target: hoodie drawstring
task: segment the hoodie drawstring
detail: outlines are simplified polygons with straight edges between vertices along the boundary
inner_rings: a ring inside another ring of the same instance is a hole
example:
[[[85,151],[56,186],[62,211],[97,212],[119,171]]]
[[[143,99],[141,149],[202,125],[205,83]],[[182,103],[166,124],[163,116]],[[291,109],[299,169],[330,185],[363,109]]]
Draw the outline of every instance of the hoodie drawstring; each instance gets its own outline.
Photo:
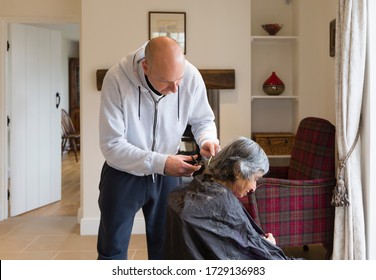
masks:
[[[180,121],[180,86],[178,86],[178,105],[177,103],[178,109],[177,107],[178,115],[178,121]]]
[[[139,94],[139,98],[138,111],[138,115],[140,121],[140,114],[141,100],[141,91],[140,86],[138,86]]]
[[[178,121],[180,121],[180,88],[178,85],[178,93],[177,91],[178,98],[177,107]],[[141,89],[139,85],[138,88],[139,94],[138,111],[138,115],[140,121],[141,102]],[[164,95],[163,97],[165,97]]]

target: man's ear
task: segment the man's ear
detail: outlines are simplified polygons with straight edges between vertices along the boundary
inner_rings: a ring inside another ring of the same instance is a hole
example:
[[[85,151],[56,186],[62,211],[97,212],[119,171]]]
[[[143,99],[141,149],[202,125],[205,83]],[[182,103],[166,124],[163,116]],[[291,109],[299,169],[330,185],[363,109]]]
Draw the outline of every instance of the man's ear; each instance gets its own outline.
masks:
[[[142,59],[142,64],[143,70],[146,76],[148,73],[148,66],[145,58],[143,61]]]

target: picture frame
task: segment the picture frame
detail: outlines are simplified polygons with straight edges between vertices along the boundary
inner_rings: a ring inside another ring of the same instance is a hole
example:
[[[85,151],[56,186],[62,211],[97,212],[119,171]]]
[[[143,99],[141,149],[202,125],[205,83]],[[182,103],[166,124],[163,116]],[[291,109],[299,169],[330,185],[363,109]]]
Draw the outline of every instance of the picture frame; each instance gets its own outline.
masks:
[[[336,19],[332,19],[334,20],[330,21],[329,28],[329,53],[330,57],[335,57],[335,46],[336,28]]]
[[[149,40],[156,37],[165,36],[171,37],[177,41],[183,50],[184,54],[186,54],[186,12],[170,12],[150,11],[149,14]]]

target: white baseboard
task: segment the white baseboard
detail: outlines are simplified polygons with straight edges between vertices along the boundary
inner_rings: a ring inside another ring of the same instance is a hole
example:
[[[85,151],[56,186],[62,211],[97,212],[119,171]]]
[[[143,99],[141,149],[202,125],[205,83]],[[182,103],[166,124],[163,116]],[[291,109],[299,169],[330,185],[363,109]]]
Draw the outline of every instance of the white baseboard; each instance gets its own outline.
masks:
[[[80,222],[80,234],[83,235],[96,235],[98,234],[99,222],[99,218],[81,218]],[[132,230],[132,234],[144,234],[146,233],[145,226],[145,222],[143,218],[144,217],[136,217],[134,221],[133,229]]]
[[[80,221],[80,235],[96,235],[98,234],[99,222],[99,218],[82,218]]]
[[[145,221],[143,217],[136,217],[134,221],[133,229],[132,230],[132,234],[145,234],[146,232],[145,225]]]

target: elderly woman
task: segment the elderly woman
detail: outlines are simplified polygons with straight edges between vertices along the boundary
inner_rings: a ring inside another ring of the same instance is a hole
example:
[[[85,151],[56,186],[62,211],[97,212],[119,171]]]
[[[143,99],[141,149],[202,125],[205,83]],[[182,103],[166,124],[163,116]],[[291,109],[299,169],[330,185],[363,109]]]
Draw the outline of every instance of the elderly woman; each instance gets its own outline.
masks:
[[[166,259],[289,259],[280,248],[275,245],[275,240],[271,233],[263,233],[238,200],[249,192],[255,191],[257,180],[263,176],[269,169],[269,163],[266,154],[258,144],[250,139],[241,137],[225,147],[214,157],[205,163],[205,171],[200,175],[196,176],[188,186],[176,188],[169,196],[167,234],[165,249]]]

